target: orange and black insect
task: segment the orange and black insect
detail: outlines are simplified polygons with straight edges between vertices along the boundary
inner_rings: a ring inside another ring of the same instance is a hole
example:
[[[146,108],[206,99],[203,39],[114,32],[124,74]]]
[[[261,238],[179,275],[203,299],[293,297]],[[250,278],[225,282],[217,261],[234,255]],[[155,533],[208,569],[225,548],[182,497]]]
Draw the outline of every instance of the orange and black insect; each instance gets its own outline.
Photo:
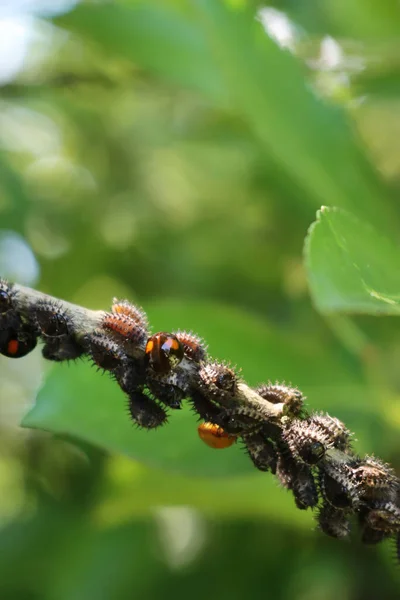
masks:
[[[198,434],[202,441],[210,447],[216,449],[224,449],[229,447],[233,445],[236,441],[236,436],[227,433],[224,429],[217,425],[209,422],[203,422],[198,428]]]
[[[0,353],[9,358],[20,358],[26,355],[36,347],[37,341],[37,337],[33,329],[27,325],[23,325],[17,330],[9,330],[3,331],[0,337]]]
[[[146,359],[153,370],[158,373],[167,373],[176,367],[182,360],[184,356],[184,350],[183,346],[174,334],[160,332],[153,335],[148,339],[145,350]]]

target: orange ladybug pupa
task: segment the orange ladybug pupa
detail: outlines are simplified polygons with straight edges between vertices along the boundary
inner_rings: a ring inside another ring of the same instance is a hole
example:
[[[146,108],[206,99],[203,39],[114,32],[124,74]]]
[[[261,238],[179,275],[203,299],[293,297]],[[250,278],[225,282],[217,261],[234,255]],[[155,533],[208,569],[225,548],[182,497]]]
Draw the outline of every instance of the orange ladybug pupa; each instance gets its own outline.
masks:
[[[227,433],[224,429],[217,425],[209,422],[203,422],[198,428],[198,434],[202,441],[210,447],[216,449],[224,449],[229,447],[233,445],[236,441],[236,437],[232,435]]]

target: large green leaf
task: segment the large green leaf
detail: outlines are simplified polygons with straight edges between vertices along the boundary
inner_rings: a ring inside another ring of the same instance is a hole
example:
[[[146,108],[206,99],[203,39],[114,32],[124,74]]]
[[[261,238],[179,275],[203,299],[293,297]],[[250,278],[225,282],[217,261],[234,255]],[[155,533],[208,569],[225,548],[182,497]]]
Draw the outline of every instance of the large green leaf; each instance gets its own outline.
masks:
[[[311,520],[295,509],[292,495],[278,485],[273,475],[257,472],[253,467],[252,472],[233,476],[208,478],[196,476],[190,477],[158,469],[149,469],[120,457],[115,457],[109,462],[108,477],[99,495],[99,503],[95,512],[96,521],[107,524],[124,522],[130,518],[151,514],[156,506],[192,506],[206,513],[217,515],[221,519],[227,519],[231,517],[260,515],[268,518],[275,523],[282,522],[302,528],[308,528]]]
[[[209,50],[197,26],[187,16],[167,5],[138,2],[131,7],[125,7],[112,2],[99,5],[80,5],[73,11],[54,20],[56,23],[100,44],[105,51],[132,61],[142,68],[148,69],[158,75],[175,83],[201,90],[214,98],[220,98],[224,93],[216,71],[211,68]]]
[[[391,207],[362,151],[342,109],[325,103],[311,90],[299,61],[287,51],[281,49],[267,35],[251,9],[236,10],[213,0],[197,0],[180,13],[168,3],[135,3],[129,7],[109,3],[98,5],[82,5],[56,21],[60,25],[100,44],[108,53],[125,58],[169,81],[184,87],[196,88],[220,107],[227,107],[245,121],[271,158],[280,166],[303,192],[303,201],[315,207],[324,204],[334,204],[362,211],[388,225],[390,220]]]
[[[396,315],[400,314],[400,248],[373,227],[341,209],[323,207],[317,214],[317,220],[310,228],[305,244],[305,256],[310,287],[315,305],[321,312],[328,313],[336,312],[380,314]]]
[[[228,11],[223,5],[212,0],[197,0],[198,16],[209,45],[213,50],[213,57],[236,109],[242,114],[273,157],[280,162],[290,175],[302,188],[307,196],[304,200],[314,202],[323,198],[326,204],[336,203],[346,207],[361,207],[359,194],[362,194],[362,210],[379,217],[377,207],[381,205],[381,217],[385,212],[385,199],[379,198],[376,183],[343,111],[338,107],[327,105],[311,91],[299,62],[289,52],[281,50],[261,29],[251,10],[244,12]]]

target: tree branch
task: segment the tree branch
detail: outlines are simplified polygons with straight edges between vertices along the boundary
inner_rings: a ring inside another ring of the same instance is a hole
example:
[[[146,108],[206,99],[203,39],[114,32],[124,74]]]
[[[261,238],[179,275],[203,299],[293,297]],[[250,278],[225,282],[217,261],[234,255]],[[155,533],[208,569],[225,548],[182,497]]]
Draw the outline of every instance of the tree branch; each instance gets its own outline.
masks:
[[[13,284],[13,289],[16,293],[18,312],[27,320],[35,311],[35,307],[41,302],[49,304],[55,303],[73,319],[76,340],[80,341],[99,329],[106,312],[98,310],[94,311],[72,303],[62,300],[33,289],[17,284]],[[226,407],[240,405],[252,407],[257,412],[261,410],[268,418],[279,419],[283,414],[284,403],[274,404],[264,399],[242,381],[237,387],[234,395],[226,398]],[[177,367],[177,372],[181,371],[193,377],[195,374],[192,362],[185,357]],[[125,350],[127,355],[132,358],[139,358],[143,353],[144,349],[143,344],[127,346]]]

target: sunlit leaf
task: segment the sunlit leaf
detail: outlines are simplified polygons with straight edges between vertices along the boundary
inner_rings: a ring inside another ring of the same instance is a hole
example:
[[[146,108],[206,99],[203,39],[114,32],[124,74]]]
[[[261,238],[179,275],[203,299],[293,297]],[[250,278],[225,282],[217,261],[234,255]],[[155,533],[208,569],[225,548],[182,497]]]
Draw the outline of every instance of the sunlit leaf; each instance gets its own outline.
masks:
[[[395,315],[400,314],[400,249],[376,229],[347,212],[336,208],[324,208],[317,213],[317,220],[310,229],[305,244],[305,255],[310,287],[314,302],[319,310],[326,313],[340,311],[351,313],[388,314]]]
[[[136,2],[131,8],[112,3],[93,6],[87,5],[80,5],[73,11],[55,20],[56,23],[100,44],[104,50],[118,56],[129,59],[142,68],[148,69],[168,80],[204,91],[214,97],[221,98],[224,92],[218,78],[218,73],[211,67],[209,50],[197,26],[186,16],[171,7],[151,3]]]
[[[316,207],[322,204],[334,204],[366,212],[374,218],[388,224],[391,209],[374,173],[359,146],[342,108],[326,104],[313,93],[304,76],[304,70],[297,59],[270,39],[251,9],[234,10],[220,2],[198,0],[183,14],[158,3],[136,3],[129,7],[111,4],[99,5],[82,5],[56,22],[62,26],[78,33],[86,39],[95,40],[106,51],[125,58],[173,83],[201,91],[219,107],[226,107],[243,118],[269,155],[303,191],[303,201]]]

